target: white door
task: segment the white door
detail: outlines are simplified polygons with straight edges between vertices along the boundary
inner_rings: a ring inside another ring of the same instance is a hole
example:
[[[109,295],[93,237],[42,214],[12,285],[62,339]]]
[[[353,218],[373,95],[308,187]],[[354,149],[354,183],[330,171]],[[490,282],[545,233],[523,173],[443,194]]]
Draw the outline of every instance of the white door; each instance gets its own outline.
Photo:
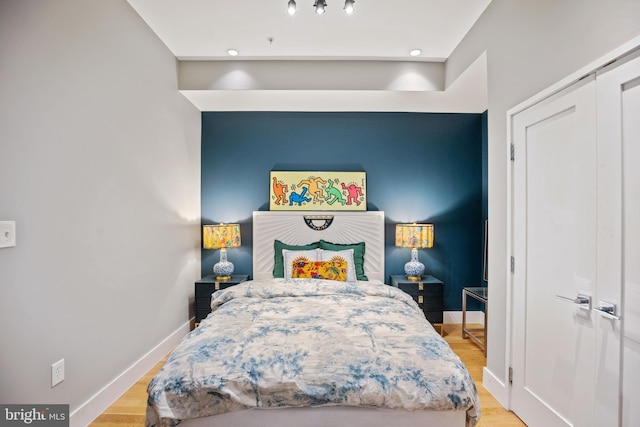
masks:
[[[515,155],[512,172],[513,229],[512,250],[515,260],[513,279],[513,366],[512,408],[529,426],[628,427],[639,425],[640,413],[637,397],[640,393],[640,52],[615,63],[561,93],[514,116],[512,126]]]
[[[513,411],[529,426],[595,426],[590,402],[594,401],[595,324],[589,299],[595,295],[597,249],[596,234],[596,161],[597,149],[595,76],[580,82],[572,89],[528,109],[514,117],[512,126],[514,149],[513,186],[513,252],[515,260],[513,291],[513,378],[511,404]]]
[[[637,399],[640,394],[640,119],[640,59],[635,59],[633,66],[633,79],[621,86],[623,137],[624,172],[623,187],[623,229],[624,235],[623,254],[623,292],[625,297],[622,311],[623,323],[623,330],[622,409],[622,427],[637,426],[640,419],[640,406]]]
[[[610,303],[615,305],[614,316],[607,316],[598,311],[597,330],[596,390],[595,415],[598,426],[617,426],[630,427],[639,425],[640,407],[637,402],[640,391],[640,58],[638,54],[617,62],[603,71],[597,76],[598,96],[598,168],[600,177],[598,191],[598,238],[599,242],[598,265],[598,288],[596,306]]]

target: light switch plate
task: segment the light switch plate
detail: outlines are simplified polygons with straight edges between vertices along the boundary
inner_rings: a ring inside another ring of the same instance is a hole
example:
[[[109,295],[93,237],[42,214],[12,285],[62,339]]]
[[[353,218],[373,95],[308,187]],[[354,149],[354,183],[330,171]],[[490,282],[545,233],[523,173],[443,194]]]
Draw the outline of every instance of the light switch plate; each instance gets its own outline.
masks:
[[[15,247],[16,245],[16,231],[15,221],[0,221],[0,248]]]

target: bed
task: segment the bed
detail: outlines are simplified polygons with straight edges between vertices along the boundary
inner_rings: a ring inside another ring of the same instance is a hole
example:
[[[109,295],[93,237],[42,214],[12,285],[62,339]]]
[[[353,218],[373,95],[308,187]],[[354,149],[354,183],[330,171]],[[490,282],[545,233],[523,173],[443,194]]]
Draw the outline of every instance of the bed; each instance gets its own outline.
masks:
[[[184,338],[149,384],[146,426],[206,426],[475,426],[480,416],[479,400],[475,386],[465,366],[425,318],[415,301],[402,291],[384,283],[384,214],[380,212],[255,212],[253,219],[253,280],[213,293],[212,313]],[[364,247],[359,262],[348,257],[356,245]],[[324,241],[323,249],[309,246]],[[305,261],[307,256],[318,256],[317,260]],[[342,264],[342,254],[349,261]],[[278,271],[280,261],[284,272]]]

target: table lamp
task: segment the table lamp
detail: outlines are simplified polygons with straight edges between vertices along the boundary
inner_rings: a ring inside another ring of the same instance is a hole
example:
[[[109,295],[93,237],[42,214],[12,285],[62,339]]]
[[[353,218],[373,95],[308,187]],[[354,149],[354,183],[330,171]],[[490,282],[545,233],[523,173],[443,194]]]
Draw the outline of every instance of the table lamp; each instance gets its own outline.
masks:
[[[429,248],[433,247],[434,233],[434,228],[432,224],[396,224],[396,233],[395,246],[398,247],[412,248],[411,256],[411,260],[405,264],[404,269],[408,279],[416,281],[420,280],[425,268],[424,264],[418,260],[418,248]]]
[[[213,271],[216,276],[216,280],[221,281],[229,280],[234,270],[234,265],[227,260],[227,248],[241,247],[241,237],[239,224],[222,224],[216,225],[203,225],[203,249],[220,249],[220,260],[213,266]]]

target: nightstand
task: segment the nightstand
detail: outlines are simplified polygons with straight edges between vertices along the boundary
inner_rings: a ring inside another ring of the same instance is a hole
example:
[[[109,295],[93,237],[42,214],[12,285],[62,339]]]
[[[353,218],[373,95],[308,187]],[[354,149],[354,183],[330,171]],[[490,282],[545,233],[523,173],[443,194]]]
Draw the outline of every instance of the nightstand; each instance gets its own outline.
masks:
[[[249,276],[247,275],[233,275],[228,281],[217,281],[214,275],[209,275],[195,282],[195,326],[197,327],[201,321],[211,313],[211,301],[212,295],[216,290],[224,289],[248,280]]]
[[[423,276],[421,280],[417,281],[409,280],[406,275],[391,275],[391,286],[397,287],[413,297],[423,311],[427,319],[432,325],[440,327],[441,336],[443,333],[443,282],[430,275]]]

